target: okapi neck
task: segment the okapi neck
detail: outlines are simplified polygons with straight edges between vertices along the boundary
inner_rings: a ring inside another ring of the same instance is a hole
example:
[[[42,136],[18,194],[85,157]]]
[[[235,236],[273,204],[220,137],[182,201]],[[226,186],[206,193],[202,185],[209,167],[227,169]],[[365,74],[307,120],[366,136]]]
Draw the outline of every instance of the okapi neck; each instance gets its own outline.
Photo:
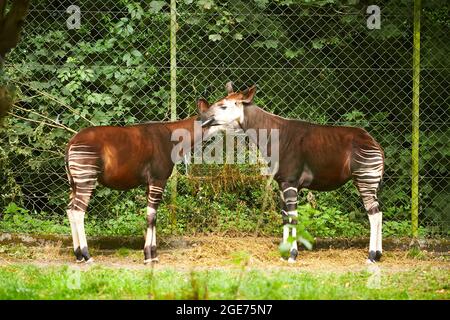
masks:
[[[190,130],[188,131],[194,130],[194,123],[195,121],[199,121],[199,117],[197,116],[193,116],[188,118],[174,121],[172,121],[165,123],[166,127],[172,132],[175,130],[179,129],[183,129]]]
[[[190,136],[191,141],[190,139],[191,148],[193,148],[196,141],[202,141],[202,137],[207,129],[208,128],[201,128],[201,124],[197,124],[197,130],[195,129],[195,125],[196,121],[200,121],[200,120],[199,116],[194,116],[185,119],[169,122],[165,125],[171,133],[178,129],[183,129],[188,131]]]
[[[255,105],[244,106],[244,121],[241,127],[245,130],[252,129],[282,129],[283,125],[286,120],[278,116],[268,112],[262,109]]]

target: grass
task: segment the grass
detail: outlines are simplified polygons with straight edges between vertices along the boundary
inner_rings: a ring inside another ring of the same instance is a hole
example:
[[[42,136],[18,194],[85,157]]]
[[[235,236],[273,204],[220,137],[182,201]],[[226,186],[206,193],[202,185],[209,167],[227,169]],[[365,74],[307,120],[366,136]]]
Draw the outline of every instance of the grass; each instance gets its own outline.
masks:
[[[124,269],[95,266],[87,268],[78,268],[67,266],[50,266],[43,267],[25,264],[12,264],[0,267],[0,299],[450,299],[448,270],[430,269],[413,269],[406,271],[382,273],[378,271],[366,271],[339,273],[315,273],[278,269],[274,270],[246,269],[239,267],[232,269],[217,269],[190,271],[182,271],[174,269]]]

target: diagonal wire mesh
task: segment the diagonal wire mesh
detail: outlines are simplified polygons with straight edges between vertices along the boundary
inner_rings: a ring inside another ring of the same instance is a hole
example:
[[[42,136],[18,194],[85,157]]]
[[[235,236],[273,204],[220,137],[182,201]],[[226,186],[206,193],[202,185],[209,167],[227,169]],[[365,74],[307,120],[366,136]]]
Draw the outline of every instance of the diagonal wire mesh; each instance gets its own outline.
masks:
[[[212,101],[224,95],[224,84],[231,79],[239,90],[257,83],[256,102],[267,110],[282,116],[322,123],[365,127],[380,143],[386,153],[386,172],[380,198],[390,234],[403,235],[410,232],[411,174],[412,37],[412,2],[378,1],[382,16],[380,29],[368,29],[367,5],[354,1],[303,1],[263,0],[245,1],[186,0],[177,2],[177,115],[180,119],[196,113],[196,99],[203,96]],[[20,45],[9,55],[5,67],[9,81],[15,85],[20,97],[3,131],[0,149],[1,191],[0,207],[7,208],[13,202],[35,214],[64,217],[68,190],[63,158],[64,145],[75,132],[90,125],[125,125],[154,120],[170,120],[170,24],[169,3],[162,1],[33,1]],[[420,231],[422,235],[448,235],[450,220],[450,149],[449,136],[450,50],[448,40],[450,25],[447,9],[424,7],[422,26],[421,133],[420,160]],[[270,195],[270,207],[264,207],[267,178],[261,177],[249,166],[199,166],[180,164],[176,204],[165,203],[161,210],[162,223],[170,232],[223,231],[232,225],[235,230],[247,231],[246,219],[257,220],[257,227],[266,230],[280,221],[275,190]],[[312,194],[301,192],[300,201],[332,217],[326,222],[328,235],[360,235],[367,223],[361,200],[351,183],[338,191]],[[144,190],[121,193],[98,187],[88,212],[103,226],[128,211],[138,211],[145,206]],[[67,24],[70,15],[66,10],[71,5],[78,5],[81,11],[80,29],[68,29]],[[334,214],[349,216],[351,225],[339,225]],[[310,212],[310,227],[314,229],[315,210]]]

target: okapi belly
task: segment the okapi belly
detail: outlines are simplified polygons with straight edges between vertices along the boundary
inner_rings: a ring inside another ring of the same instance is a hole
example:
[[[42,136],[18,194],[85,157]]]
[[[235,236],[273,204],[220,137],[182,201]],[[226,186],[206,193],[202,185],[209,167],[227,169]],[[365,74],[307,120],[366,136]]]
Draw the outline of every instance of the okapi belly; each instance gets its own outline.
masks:
[[[334,190],[338,188],[350,180],[350,177],[344,177],[340,175],[332,176],[326,176],[324,177],[319,174],[314,174],[308,170],[304,170],[301,175],[299,182],[299,188],[306,188],[311,190],[322,191],[330,191]]]
[[[106,173],[102,173],[98,179],[99,183],[107,187],[118,190],[128,190],[146,184],[146,182],[142,178],[129,174],[131,173],[125,174],[114,175]]]
[[[335,190],[343,185],[348,181],[351,179],[347,179],[347,180],[337,182],[335,181],[332,182],[326,181],[313,180],[309,186],[304,186],[305,188],[316,191],[330,191]]]

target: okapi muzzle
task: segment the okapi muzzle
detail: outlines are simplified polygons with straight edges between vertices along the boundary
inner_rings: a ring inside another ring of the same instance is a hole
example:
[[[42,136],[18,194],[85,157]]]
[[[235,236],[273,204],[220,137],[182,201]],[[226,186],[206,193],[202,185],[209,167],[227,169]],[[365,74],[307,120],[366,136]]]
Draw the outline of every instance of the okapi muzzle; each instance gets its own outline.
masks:
[[[256,89],[256,87],[253,87],[242,93],[236,93],[232,92],[226,97],[218,101],[211,105],[204,99],[202,103],[209,108],[204,114],[204,118],[202,118],[202,127],[219,126],[221,130],[232,129],[237,130],[242,128],[242,124],[244,117],[244,105],[251,102]]]

